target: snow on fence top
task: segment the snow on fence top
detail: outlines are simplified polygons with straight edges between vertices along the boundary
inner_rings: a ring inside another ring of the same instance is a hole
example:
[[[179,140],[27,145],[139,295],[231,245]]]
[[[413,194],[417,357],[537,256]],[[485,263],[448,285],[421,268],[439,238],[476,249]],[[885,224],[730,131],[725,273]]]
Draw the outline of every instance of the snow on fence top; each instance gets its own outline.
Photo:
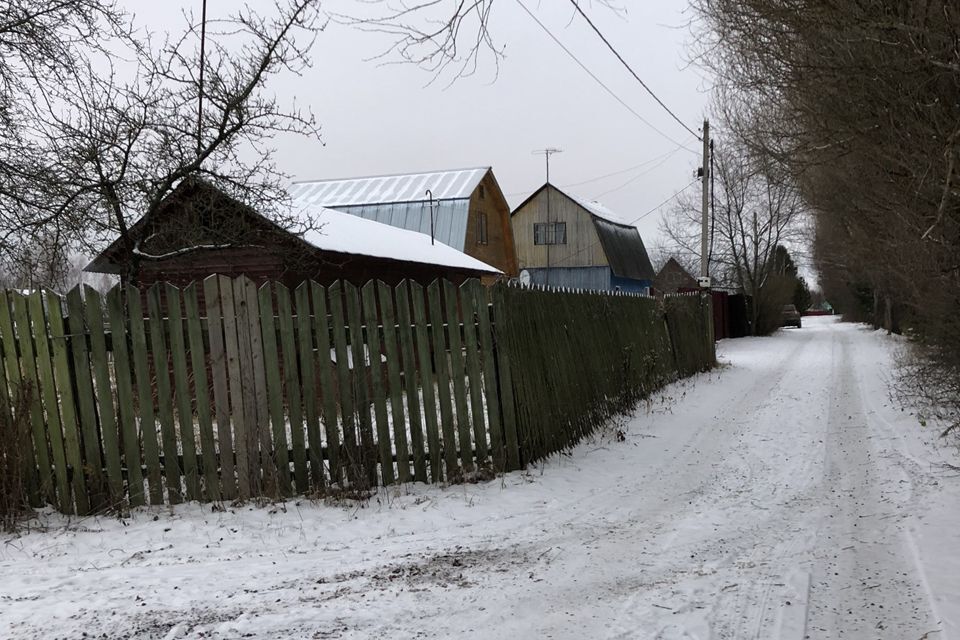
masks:
[[[308,230],[304,235],[304,240],[320,250],[391,259],[401,261],[435,265],[486,273],[502,274],[497,268],[465,254],[439,241],[432,243],[429,235],[392,226],[320,206],[306,206],[300,210],[304,215],[314,221],[320,228]]]

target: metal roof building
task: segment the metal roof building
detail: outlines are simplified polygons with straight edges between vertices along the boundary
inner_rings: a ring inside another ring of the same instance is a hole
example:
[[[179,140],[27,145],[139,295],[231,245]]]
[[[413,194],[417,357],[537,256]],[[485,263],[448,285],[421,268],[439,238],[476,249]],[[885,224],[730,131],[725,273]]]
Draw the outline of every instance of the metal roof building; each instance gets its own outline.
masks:
[[[655,274],[638,229],[629,221],[597,202],[590,201],[568,194],[548,183],[536,191],[515,209],[512,216],[520,270],[526,270],[533,283],[601,290],[649,291]]]
[[[295,207],[321,206],[392,226],[431,235],[431,196],[433,219],[433,235],[436,240],[496,267],[508,275],[516,275],[516,259],[509,219],[509,207],[489,166],[464,169],[405,174],[298,182],[291,185],[289,191]]]
[[[293,183],[289,190],[295,204],[318,205],[408,230],[430,235],[430,198],[427,192],[432,192],[435,224],[434,238],[460,251],[464,251],[470,198],[490,167],[479,168],[401,175],[393,175]]]

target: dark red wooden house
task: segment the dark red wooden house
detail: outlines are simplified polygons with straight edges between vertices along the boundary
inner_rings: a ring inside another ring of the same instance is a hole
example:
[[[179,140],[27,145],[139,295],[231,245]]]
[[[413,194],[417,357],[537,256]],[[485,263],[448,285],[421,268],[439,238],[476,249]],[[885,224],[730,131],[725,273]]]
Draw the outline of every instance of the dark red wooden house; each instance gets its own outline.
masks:
[[[182,286],[216,273],[233,277],[244,275],[259,283],[276,280],[292,288],[309,279],[325,285],[340,279],[360,285],[370,280],[381,280],[392,285],[406,278],[425,284],[442,277],[458,284],[472,277],[490,281],[503,275],[498,269],[439,242],[433,242],[429,236],[320,207],[292,213],[307,229],[286,229],[203,180],[191,179],[183,181],[152,215],[143,217],[131,226],[127,238],[119,237],[86,267],[86,271],[118,275],[123,283],[133,282],[142,289],[160,281]]]

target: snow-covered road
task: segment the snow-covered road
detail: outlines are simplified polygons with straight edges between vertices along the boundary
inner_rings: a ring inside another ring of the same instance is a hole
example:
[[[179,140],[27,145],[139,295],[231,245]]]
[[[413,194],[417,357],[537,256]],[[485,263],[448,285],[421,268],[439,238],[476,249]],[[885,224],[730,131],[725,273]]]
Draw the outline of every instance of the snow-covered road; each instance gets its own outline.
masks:
[[[0,541],[0,636],[7,638],[59,637],[214,638],[452,638],[823,639],[960,640],[960,479],[942,463],[955,462],[956,452],[888,400],[886,382],[895,341],[861,327],[820,319],[770,338],[724,341],[720,346],[721,370],[671,387],[627,421],[546,465],[483,485],[398,488],[366,505],[287,504],[285,509],[240,508],[218,513],[197,505],[137,513],[129,520],[91,519],[65,526],[58,516],[45,517],[50,530]]]

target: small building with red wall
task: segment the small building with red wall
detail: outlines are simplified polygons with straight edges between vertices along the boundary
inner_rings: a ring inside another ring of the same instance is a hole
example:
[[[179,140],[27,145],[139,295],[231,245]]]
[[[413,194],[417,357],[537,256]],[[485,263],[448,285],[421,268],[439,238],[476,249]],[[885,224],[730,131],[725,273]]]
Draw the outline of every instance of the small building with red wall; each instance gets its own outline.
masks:
[[[259,283],[276,280],[292,288],[309,279],[325,285],[340,279],[360,285],[373,279],[395,284],[407,278],[425,285],[441,277],[458,284],[473,277],[491,281],[503,276],[502,271],[426,235],[316,206],[294,210],[292,218],[302,226],[291,230],[264,216],[205,181],[190,178],[182,182],[151,216],[145,216],[132,225],[125,237],[118,237],[86,267],[86,271],[118,275],[124,284],[132,283],[143,289],[160,281],[182,286],[214,274],[236,277],[244,275]]]

